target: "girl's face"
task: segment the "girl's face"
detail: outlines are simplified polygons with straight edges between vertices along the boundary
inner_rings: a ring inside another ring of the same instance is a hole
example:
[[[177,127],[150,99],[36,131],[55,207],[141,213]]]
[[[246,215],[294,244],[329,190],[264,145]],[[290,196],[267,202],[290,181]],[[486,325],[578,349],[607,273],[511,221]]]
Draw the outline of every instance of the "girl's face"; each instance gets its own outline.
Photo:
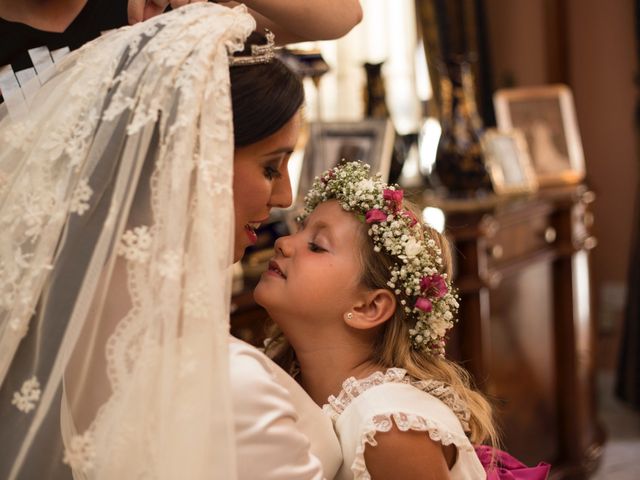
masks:
[[[257,303],[265,307],[277,322],[282,317],[293,318],[296,324],[293,328],[306,328],[314,324],[313,319],[335,318],[341,324],[344,314],[350,310],[357,295],[363,288],[360,281],[362,269],[359,251],[361,247],[361,224],[354,215],[343,210],[335,199],[319,205],[306,219],[296,234],[279,238],[275,245],[275,257],[270,263],[267,271],[263,273],[254,293]],[[280,324],[285,332],[290,329]]]
[[[292,201],[291,187],[287,168],[290,156],[293,151],[299,134],[302,113],[298,112],[278,131],[262,140],[248,146],[236,148],[234,154],[234,169],[233,188],[235,219],[234,261],[240,260],[246,248],[256,242],[256,229],[269,218],[272,207],[288,207]]]

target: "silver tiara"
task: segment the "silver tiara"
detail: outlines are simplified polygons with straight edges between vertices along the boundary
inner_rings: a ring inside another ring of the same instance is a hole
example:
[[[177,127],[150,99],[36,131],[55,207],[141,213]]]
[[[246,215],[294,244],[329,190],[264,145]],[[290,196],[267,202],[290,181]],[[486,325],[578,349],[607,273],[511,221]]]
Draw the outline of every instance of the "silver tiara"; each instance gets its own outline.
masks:
[[[230,66],[243,66],[270,63],[275,57],[275,41],[274,43],[275,35],[269,30],[265,28],[265,35],[267,42],[265,45],[251,45],[251,55],[239,56],[230,56]]]

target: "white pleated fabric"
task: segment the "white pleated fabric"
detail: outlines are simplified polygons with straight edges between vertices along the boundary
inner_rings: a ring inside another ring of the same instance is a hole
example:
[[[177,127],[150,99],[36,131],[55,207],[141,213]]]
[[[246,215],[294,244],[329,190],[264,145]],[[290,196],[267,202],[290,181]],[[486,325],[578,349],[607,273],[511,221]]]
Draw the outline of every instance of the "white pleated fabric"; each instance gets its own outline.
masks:
[[[6,109],[0,111],[0,385],[0,479],[236,479],[233,423],[228,366],[228,327],[233,247],[233,144],[228,55],[239,49],[256,24],[243,6],[233,9],[199,2],[139,24],[108,33],[67,56],[58,66],[58,72],[42,87],[25,118],[9,118]]]

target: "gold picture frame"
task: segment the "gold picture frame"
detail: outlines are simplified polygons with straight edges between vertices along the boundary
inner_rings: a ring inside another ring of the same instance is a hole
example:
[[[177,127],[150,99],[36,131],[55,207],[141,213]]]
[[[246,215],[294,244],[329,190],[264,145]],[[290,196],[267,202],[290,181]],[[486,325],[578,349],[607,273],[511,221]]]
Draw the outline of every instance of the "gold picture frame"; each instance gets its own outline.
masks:
[[[481,138],[481,146],[495,193],[499,195],[517,194],[535,192],[538,188],[538,183],[536,175],[531,163],[527,145],[524,135],[521,130],[502,131],[495,129],[487,129]]]
[[[309,126],[309,136],[305,147],[303,159],[299,177],[297,199],[301,200],[311,186],[315,178],[327,170],[336,166],[344,161],[358,160],[370,165],[372,174],[380,172],[383,181],[387,181],[389,176],[395,136],[393,125],[389,119],[372,119],[368,118],[360,121],[326,122],[312,122]]]
[[[541,186],[578,183],[584,179],[585,173],[584,157],[571,90],[565,85],[544,85],[546,86],[505,89],[498,90],[493,97],[498,128],[507,131],[516,128],[521,129],[525,136],[534,170]]]

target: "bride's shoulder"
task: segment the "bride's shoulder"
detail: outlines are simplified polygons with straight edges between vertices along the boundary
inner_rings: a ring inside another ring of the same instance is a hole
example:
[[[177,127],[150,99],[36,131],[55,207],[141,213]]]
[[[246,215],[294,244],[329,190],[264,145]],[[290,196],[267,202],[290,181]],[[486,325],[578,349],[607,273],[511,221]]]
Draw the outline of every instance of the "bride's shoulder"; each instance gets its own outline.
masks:
[[[230,337],[229,344],[229,352],[230,372],[232,381],[251,381],[258,377],[273,380],[275,363],[257,348],[236,338]]]

